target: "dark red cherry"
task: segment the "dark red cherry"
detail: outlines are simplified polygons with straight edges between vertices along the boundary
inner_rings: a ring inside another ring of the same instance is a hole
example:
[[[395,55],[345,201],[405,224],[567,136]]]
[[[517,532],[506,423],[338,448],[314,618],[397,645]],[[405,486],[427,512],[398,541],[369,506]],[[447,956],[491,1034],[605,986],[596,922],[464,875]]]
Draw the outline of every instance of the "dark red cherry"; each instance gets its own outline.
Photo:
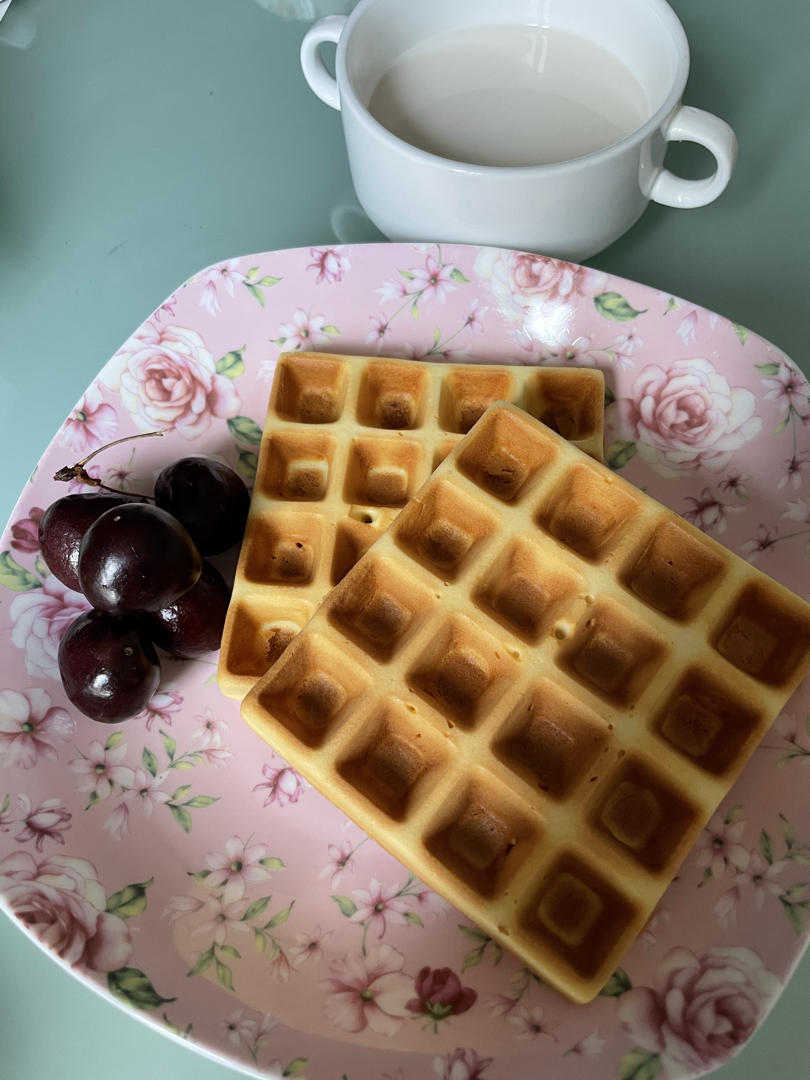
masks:
[[[58,651],[58,666],[64,689],[70,701],[84,714],[94,720],[105,723],[118,723],[142,710],[158,688],[160,677],[160,666],[154,647],[139,631],[136,620],[116,617],[92,609],[78,617],[63,634]]]
[[[129,503],[107,511],[90,526],[81,543],[78,567],[78,575],[82,591],[93,606],[112,615],[156,611],[175,601],[197,582],[201,569],[201,557],[185,528],[166,511],[147,503]]]
[[[78,572],[79,551],[82,539],[91,525],[108,510],[130,502],[144,502],[140,497],[101,492],[69,494],[58,499],[47,508],[39,524],[39,543],[42,556],[48,568],[63,584],[76,591],[80,591]]]
[[[220,648],[223,629],[231,593],[230,589],[217,569],[208,560],[203,560],[200,577],[194,586],[173,603],[144,617],[144,627],[155,644],[176,657],[190,659]]]
[[[250,504],[250,497],[247,487],[236,472],[220,462],[202,457],[186,457],[163,469],[156,480],[154,496],[157,505],[176,517],[187,529],[202,555],[214,555],[224,552],[240,541],[243,535]]]

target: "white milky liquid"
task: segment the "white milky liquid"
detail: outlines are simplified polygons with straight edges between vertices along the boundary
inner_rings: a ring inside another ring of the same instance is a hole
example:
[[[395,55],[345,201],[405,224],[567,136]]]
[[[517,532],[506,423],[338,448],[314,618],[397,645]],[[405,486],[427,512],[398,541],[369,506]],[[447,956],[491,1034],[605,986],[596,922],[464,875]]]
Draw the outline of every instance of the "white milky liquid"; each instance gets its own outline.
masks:
[[[593,43],[568,32],[537,27],[506,25],[442,32],[403,53],[377,84],[368,107],[373,116],[391,132],[418,148],[454,160],[481,165],[512,166],[548,164],[573,159],[611,145],[638,128],[649,115],[645,92],[632,74],[615,56]]]

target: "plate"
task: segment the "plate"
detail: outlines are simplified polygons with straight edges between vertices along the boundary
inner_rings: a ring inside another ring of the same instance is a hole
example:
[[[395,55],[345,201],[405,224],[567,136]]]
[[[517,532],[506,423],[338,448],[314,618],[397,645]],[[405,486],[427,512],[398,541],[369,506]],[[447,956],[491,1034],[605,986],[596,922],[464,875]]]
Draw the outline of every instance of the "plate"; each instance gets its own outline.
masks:
[[[804,949],[810,929],[810,784],[810,692],[797,691],[691,853],[644,931],[599,997],[585,1008],[565,1002],[419,882],[302,780],[240,721],[238,705],[218,693],[215,656],[185,663],[164,661],[160,688],[145,711],[121,726],[105,727],[83,717],[65,700],[55,667],[59,636],[86,603],[48,574],[37,549],[36,525],[41,509],[68,490],[52,474],[113,440],[162,427],[165,436],[116,444],[87,466],[112,486],[148,493],[161,466],[189,453],[215,455],[252,477],[275,360],[281,351],[302,348],[460,361],[599,366],[607,375],[607,460],[633,482],[805,597],[810,596],[809,397],[807,382],[787,356],[753,332],[677,297],[590,269],[534,255],[465,246],[384,244],[284,250],[236,258],[198,272],[161,305],[103,368],[54,437],[20,498],[0,543],[0,596],[6,612],[0,670],[0,904],[60,964],[149,1023],[251,1075],[334,1080],[503,1080],[548,1074],[558,1079],[688,1077],[709,1073],[745,1044],[774,1003]]]

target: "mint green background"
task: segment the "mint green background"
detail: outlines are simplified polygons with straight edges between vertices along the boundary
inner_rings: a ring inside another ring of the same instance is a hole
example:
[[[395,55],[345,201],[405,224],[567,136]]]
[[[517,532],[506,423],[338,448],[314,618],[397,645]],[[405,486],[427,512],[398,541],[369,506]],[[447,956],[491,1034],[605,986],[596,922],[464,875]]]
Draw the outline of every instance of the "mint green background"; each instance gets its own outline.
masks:
[[[194,271],[221,259],[254,251],[333,242],[332,211],[355,223],[346,240],[379,238],[357,213],[337,116],[309,92],[298,68],[298,45],[307,25],[278,18],[254,0],[14,0],[0,30],[0,517],[4,520],[47,441],[99,368],[154,307]],[[631,233],[590,262],[722,313],[768,337],[810,372],[808,301],[810,281],[810,216],[807,209],[810,150],[809,7],[806,0],[783,0],[771,6],[752,0],[672,0],[692,44],[693,64],[685,101],[717,112],[736,128],[742,152],[731,185],[719,202],[702,210],[678,211],[652,206]],[[237,1074],[144,1027],[73,980],[0,916],[0,1080],[224,1080]],[[759,1080],[766,1072],[785,1080],[807,1080],[810,1056],[810,957],[806,959],[761,1032],[736,1060],[715,1075],[721,1080]],[[688,175],[701,175],[707,159],[692,147],[676,147],[669,160]]]

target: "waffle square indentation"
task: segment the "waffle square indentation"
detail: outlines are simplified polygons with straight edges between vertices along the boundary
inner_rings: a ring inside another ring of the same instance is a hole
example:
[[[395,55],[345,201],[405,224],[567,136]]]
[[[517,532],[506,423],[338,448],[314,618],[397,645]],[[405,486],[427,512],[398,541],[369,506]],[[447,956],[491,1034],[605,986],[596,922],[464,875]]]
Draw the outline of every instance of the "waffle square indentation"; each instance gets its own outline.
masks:
[[[349,503],[385,506],[403,506],[414,491],[421,453],[419,443],[410,440],[394,438],[355,438],[351,445],[344,492],[344,500]]]
[[[525,410],[566,439],[576,442],[593,436],[601,427],[604,410],[604,389],[603,380],[594,378],[593,371],[582,372],[578,379],[574,369],[554,370],[539,368],[533,375],[526,389]]]
[[[310,583],[316,574],[320,558],[324,523],[320,515],[281,511],[254,517],[250,520],[244,542],[246,550],[244,571],[246,580],[259,583],[270,582],[288,585],[305,585]]]
[[[700,610],[718,583],[726,568],[725,560],[707,544],[673,520],[665,519],[655,527],[642,551],[638,554],[622,576],[627,586],[647,604],[677,619],[691,618]]]
[[[304,353],[298,353],[291,357],[280,359],[276,382],[275,411],[284,419],[305,423],[318,424],[334,423],[339,419],[344,409],[348,380],[346,362],[336,358]]]
[[[551,439],[546,439],[532,424],[525,422],[516,412],[503,412],[489,416],[479,424],[466,443],[458,458],[459,468],[484,489],[505,501],[512,501],[521,495],[534,478],[557,454],[557,449]]]
[[[584,464],[569,467],[539,512],[538,521],[553,536],[583,557],[596,561],[603,560],[619,541],[624,529],[641,508],[641,500],[628,492],[613,475]]]
[[[387,559],[371,557],[347,574],[333,595],[329,616],[337,625],[376,659],[389,659],[417,629],[436,602],[435,595]]]
[[[553,624],[571,603],[578,591],[584,588],[584,581],[580,575],[563,567],[550,568],[540,549],[530,541],[519,538],[508,545],[482,579],[474,594],[475,600],[488,610],[514,633],[530,642],[536,642]]]
[[[731,687],[700,666],[693,666],[686,671],[653,721],[653,729],[676,750],[710,772],[721,775],[734,766],[746,749],[761,736],[767,722],[765,715]]]
[[[404,819],[413,805],[419,803],[432,783],[446,765],[451,753],[451,746],[425,722],[395,698],[383,702],[362,728],[358,736],[346,750],[337,766],[339,774],[377,807],[396,820]]]
[[[346,654],[321,635],[314,634],[294,639],[261,687],[259,703],[262,708],[275,717],[304,744],[312,748],[320,747],[335,730],[345,715],[367,688],[371,680],[370,674],[348,658]]]
[[[753,582],[745,586],[721,620],[713,640],[714,646],[722,656],[741,671],[769,685],[778,686],[789,684],[804,661],[810,648],[810,619],[800,601],[763,584]]]
[[[517,676],[516,664],[494,638],[482,631],[466,616],[458,614],[449,618],[439,629],[406,676],[408,684],[436,709],[463,728],[473,728],[485,713],[489,702],[498,698],[507,682]]]
[[[442,429],[448,432],[466,434],[480,418],[489,406],[499,400],[510,400],[513,395],[513,376],[509,371],[486,368],[450,370],[443,380],[440,398],[439,419]]]
[[[397,541],[409,554],[438,575],[447,579],[455,577],[472,558],[476,548],[497,529],[497,518],[478,503],[461,492],[454,484],[441,480],[432,484],[424,496],[416,495],[400,514],[395,525]]]
[[[540,838],[540,821],[509,789],[483,770],[478,770],[469,781],[449,797],[427,834],[425,843],[428,850],[466,884],[484,897],[498,895]]]
[[[519,702],[495,736],[492,749],[495,755],[532,786],[560,799],[566,798],[601,757],[609,741],[609,730],[597,715],[550,680],[542,679]]]
[[[650,764],[634,756],[627,756],[602,785],[591,823],[617,847],[651,872],[656,873],[681,859],[693,837],[699,818],[699,812],[663,773]]]
[[[319,433],[310,436],[294,432],[277,432],[268,436],[265,449],[266,466],[260,479],[263,492],[271,497],[293,501],[317,501],[325,498],[328,490],[331,466],[334,454],[335,440],[331,436]]]
[[[397,512],[388,508],[366,507],[350,507],[350,513],[337,522],[331,570],[331,581],[333,585],[339,583],[387,527]]]
[[[581,619],[569,641],[561,648],[558,658],[560,665],[582,684],[618,705],[630,705],[638,699],[666,657],[668,648],[661,638],[611,598],[603,597],[597,600]]]
[[[361,423],[367,426],[393,430],[415,429],[422,425],[424,412],[424,400],[427,387],[427,372],[411,362],[402,363],[378,361],[370,361],[364,370],[358,400],[358,417]]]
[[[554,954],[583,978],[594,977],[616,949],[616,945],[627,933],[631,923],[638,918],[638,911],[632,903],[579,855],[572,852],[563,852],[553,863],[536,889],[531,892],[521,914],[522,927],[539,940]]]
[[[245,602],[238,605],[232,616],[232,630],[228,642],[227,654],[224,658],[226,670],[232,675],[259,678],[278,659],[312,614],[312,605],[306,601],[285,601],[264,605]]]

